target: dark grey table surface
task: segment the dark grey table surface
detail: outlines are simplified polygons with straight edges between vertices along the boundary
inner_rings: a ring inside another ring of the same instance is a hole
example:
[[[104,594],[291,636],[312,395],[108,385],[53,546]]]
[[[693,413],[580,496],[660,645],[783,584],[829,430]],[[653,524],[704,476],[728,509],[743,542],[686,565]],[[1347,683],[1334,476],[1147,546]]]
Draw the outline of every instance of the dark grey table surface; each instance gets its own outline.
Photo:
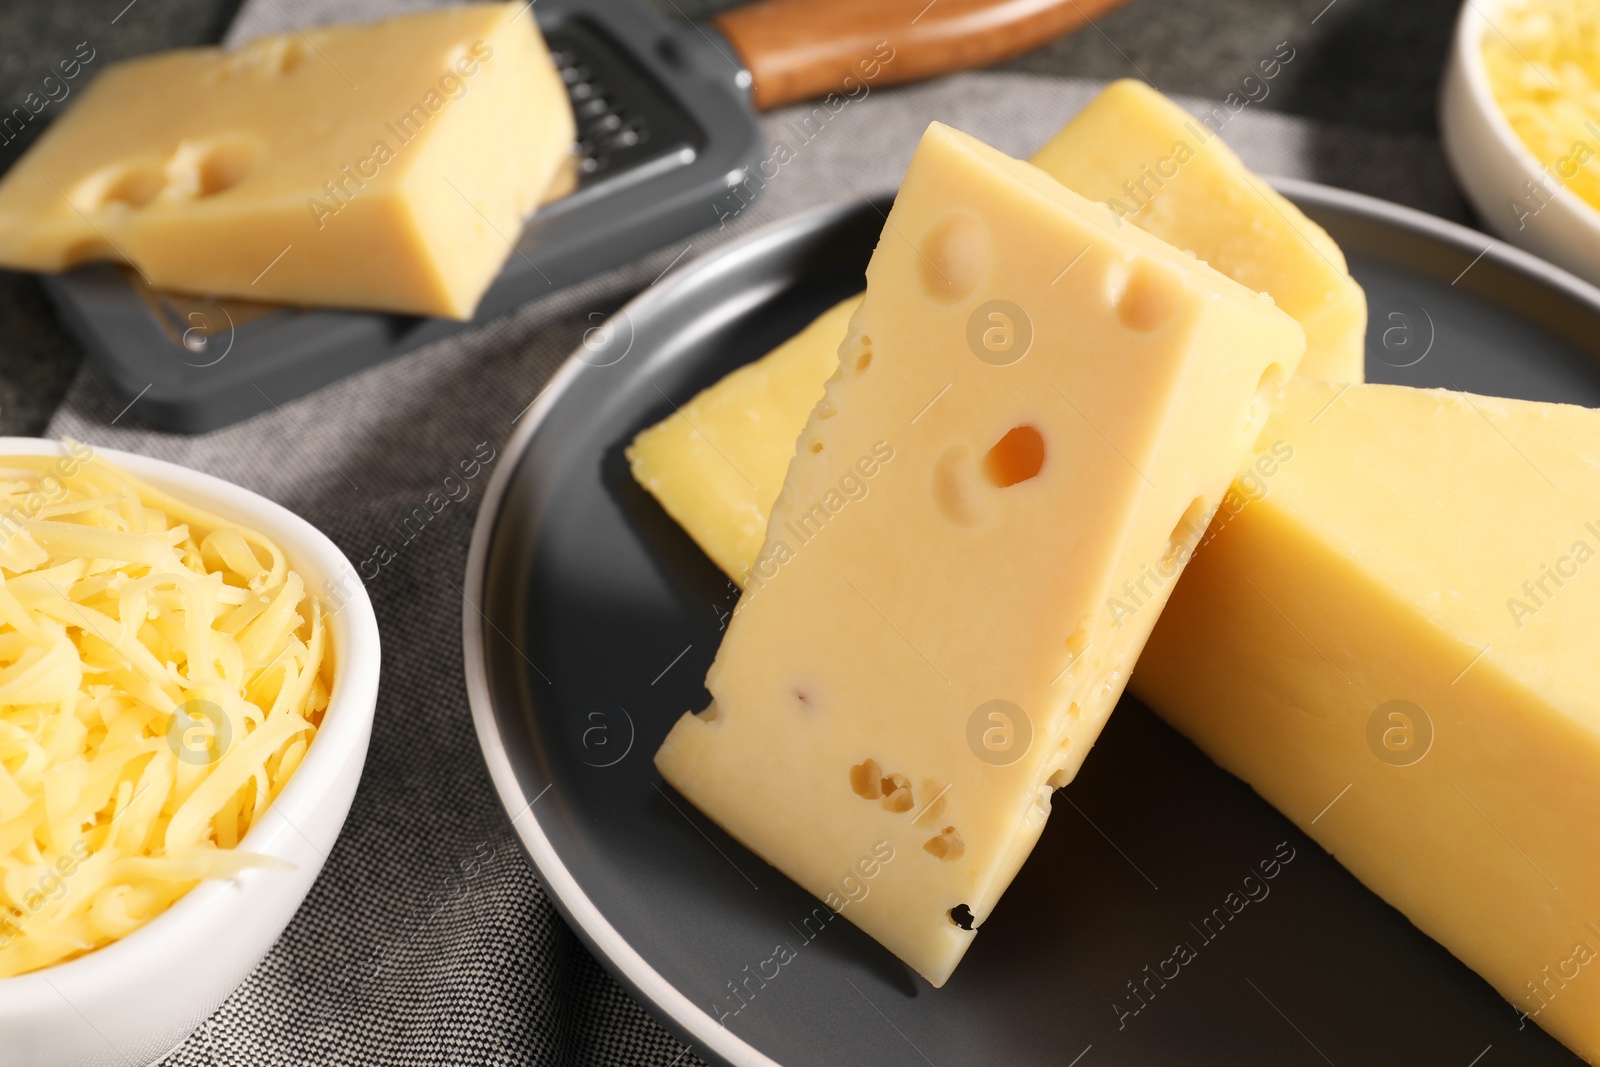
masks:
[[[1000,69],[1088,77],[1144,76],[1165,92],[1220,97],[1235,88],[1241,75],[1277,42],[1291,37],[1302,60],[1287,68],[1260,106],[1347,126],[1406,133],[1434,133],[1437,87],[1458,0],[1133,0],[1087,29],[1004,64]],[[47,3],[0,0],[0,114],[9,113],[61,59],[86,40],[96,51],[95,66],[149,52],[218,41],[239,5],[239,0],[60,0]],[[30,276],[0,270],[0,434],[37,434],[42,430],[81,362],[81,349],[58,322],[38,283]],[[48,109],[16,139],[0,148],[0,170],[7,168],[47,124]],[[704,15],[730,5],[714,0],[656,0],[670,14]]]

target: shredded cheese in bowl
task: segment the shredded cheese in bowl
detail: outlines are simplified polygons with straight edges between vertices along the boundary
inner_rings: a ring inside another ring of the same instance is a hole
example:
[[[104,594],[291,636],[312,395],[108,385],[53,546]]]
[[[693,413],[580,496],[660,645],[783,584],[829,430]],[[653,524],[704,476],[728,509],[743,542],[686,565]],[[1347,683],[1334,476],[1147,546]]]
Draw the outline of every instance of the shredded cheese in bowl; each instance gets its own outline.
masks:
[[[1485,70],[1494,98],[1520,140],[1548,171],[1550,181],[1568,188],[1591,205],[1600,208],[1600,6],[1592,0],[1510,0],[1497,10],[1492,28],[1482,36]]]
[[[0,456],[0,977],[21,974],[81,955],[127,935],[167,909],[197,882],[276,862],[235,848],[299,766],[328,704],[332,666],[323,610],[272,540],[139,481],[69,441],[65,455]]]

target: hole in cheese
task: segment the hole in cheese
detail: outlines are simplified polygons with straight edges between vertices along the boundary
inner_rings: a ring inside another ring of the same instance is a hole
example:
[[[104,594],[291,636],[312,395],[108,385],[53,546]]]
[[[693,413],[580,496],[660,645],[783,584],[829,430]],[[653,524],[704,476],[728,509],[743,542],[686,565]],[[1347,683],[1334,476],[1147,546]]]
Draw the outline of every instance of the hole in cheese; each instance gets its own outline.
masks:
[[[1070,783],[1075,775],[1077,767],[1072,758],[1073,739],[1070,735],[1062,738],[1056,747],[1055,753],[1049,766],[1053,768],[1045,782],[1045,786],[1041,791],[1039,802],[1046,811],[1050,809],[1052,791],[1064,787]],[[1072,720],[1077,721],[1080,712],[1074,701]]]
[[[1288,377],[1281,363],[1273,362],[1264,370],[1258,382],[1256,391],[1258,395],[1274,392],[1282,385]]]
[[[258,152],[253,144],[241,141],[228,141],[205,146],[194,163],[196,195],[201,198],[213,196],[232,188],[245,178],[256,165]]]
[[[1256,390],[1250,402],[1247,421],[1244,432],[1249,438],[1253,439],[1265,423],[1271,412],[1271,397],[1289,378],[1281,364],[1274,362],[1267,366],[1258,380]]]
[[[75,206],[86,213],[100,212],[117,206],[132,209],[142,208],[159,194],[166,182],[166,176],[162,168],[151,162],[141,161],[114,165],[93,175],[82,184],[73,199]]]
[[[982,517],[983,509],[972,469],[971,451],[965,444],[956,444],[947,448],[935,463],[933,473],[933,494],[935,503],[941,513],[959,525],[972,525]]]
[[[241,182],[254,168],[260,153],[254,143],[241,139],[231,138],[213,141],[186,141],[180,144],[165,167],[165,186],[162,199],[179,202],[207,198],[224,192]]]
[[[819,440],[814,440],[809,447],[809,451],[814,454],[821,453],[825,448],[823,441]]]
[[[304,60],[306,54],[305,49],[300,42],[290,40],[277,53],[275,57],[276,62],[272,68],[274,72],[281,75],[290,73],[298,67]]]
[[[1041,433],[1032,425],[1020,425],[1007,432],[986,454],[983,465],[984,474],[990,483],[999,488],[1005,488],[1036,477],[1042,468],[1045,457],[1045,445]]]
[[[1209,510],[1204,496],[1197,496],[1190,503],[1180,517],[1169,536],[1160,564],[1160,570],[1163,575],[1169,575],[1182,565],[1202,537],[1209,522]]]
[[[945,826],[941,833],[925,842],[923,846],[924,851],[944,862],[956,862],[964,853],[964,843],[959,833],[954,826]]]
[[[951,909],[948,913],[951,923],[965,930],[972,930],[974,926],[974,917],[968,905],[963,903]]]
[[[479,67],[480,56],[484,57],[482,62],[487,62],[487,54],[482,41],[461,41],[456,44],[446,53],[445,60],[446,67],[455,71],[464,77],[469,77],[476,73]],[[588,68],[579,67],[564,68],[562,72],[563,79],[569,82],[575,80],[568,75],[575,75]],[[573,99],[579,99],[582,94],[574,94]]]
[[[850,781],[852,790],[863,799],[878,799],[883,796],[882,771],[875,761],[870,758],[850,768]]]
[[[306,55],[305,45],[299,40],[280,37],[273,37],[256,41],[241,48],[216,70],[216,77],[227,78],[250,72],[256,72],[269,76],[277,76],[287,74],[299,67]]]
[[[860,354],[856,359],[854,364],[855,370],[859,373],[866,371],[872,362],[873,354],[869,349]],[[863,339],[863,343],[866,344],[866,339]]]
[[[952,214],[935,223],[924,237],[920,246],[920,275],[925,289],[930,296],[941,302],[950,303],[970,295],[989,272],[991,256],[987,230],[983,223],[973,216],[965,214]]]
[[[883,806],[888,810],[898,813],[909,812],[914,806],[914,799],[910,781],[902,774],[894,773],[881,778],[880,787],[884,793]]]
[[[1125,326],[1137,332],[1151,332],[1161,327],[1173,314],[1183,287],[1181,281],[1156,265],[1142,261],[1134,263],[1128,271],[1113,280],[1114,298],[1118,317]]]

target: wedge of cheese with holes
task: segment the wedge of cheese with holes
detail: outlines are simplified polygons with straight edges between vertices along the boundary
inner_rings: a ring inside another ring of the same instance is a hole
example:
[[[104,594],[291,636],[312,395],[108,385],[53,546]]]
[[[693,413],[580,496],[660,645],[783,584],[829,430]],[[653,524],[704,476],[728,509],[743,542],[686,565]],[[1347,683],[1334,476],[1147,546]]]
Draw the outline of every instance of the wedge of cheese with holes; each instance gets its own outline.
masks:
[[[1253,174],[1201,123],[1140,82],[1118,82],[1109,87],[1032,159],[1034,163],[1073,190],[1093,199],[1129,198],[1123,184],[1138,180],[1152,189],[1140,208],[1122,215],[1176,247],[1189,250],[1245,287],[1268,293],[1306,330],[1307,350],[1299,374],[1338,381],[1362,381],[1366,310],[1364,292],[1346,273],[1344,255],[1325,231]],[[848,315],[840,305],[756,363],[736,371],[639,436],[628,451],[634,475],[728,575],[740,583],[755,560],[765,522],[806,417],[833,369]],[[1144,173],[1176,152],[1186,160],[1170,180]]]
[[[1114,628],[1104,607],[1109,591],[1145,565],[1175,573],[1183,561],[1168,538],[1215,507],[1267,418],[1263,393],[1294,370],[1304,349],[1301,328],[1269,301],[1109,214],[1037,170],[935,122],[922,138],[867,272],[868,289],[824,398],[813,411],[771,517],[766,542],[707,680],[714,704],[677,722],[655,758],[667,781],[733,835],[825,901],[842,876],[868,862],[878,870],[869,896],[851,903],[847,916],[936,985],[944,983],[984,921],[1041,833],[1051,787],[1071,779],[1118,698],[1155,612]]]
[[[321,28],[258,39],[236,51],[187,49],[119,63],[105,70],[0,181],[0,266],[55,272],[92,259],[126,260],[157,288],[298,304],[347,306],[467,318],[504,263],[524,223],[572,150],[574,122],[561,79],[527,7],[511,3],[454,7],[356,27]]]
[[[1246,167],[1215,132],[1229,112],[1195,118],[1142,81],[1126,79],[1109,86],[1032,158],[1034,163],[1085,197],[1106,202],[1118,216],[1197,256],[1250,289],[1267,292],[1304,327],[1307,351],[1299,371],[1303,376],[1339,382],[1364,381],[1365,293],[1349,275],[1344,255],[1328,233]]]
[[[1600,655],[1600,411],[1381,385],[1340,387],[1298,379],[1288,384],[1262,437],[1276,459],[1238,489],[1250,501],[1225,523],[1220,513],[1162,614],[1132,679],[1133,692],[1315,838],[1366,884],[1495,986],[1516,1007],[1586,1056],[1600,1049],[1600,904]]]

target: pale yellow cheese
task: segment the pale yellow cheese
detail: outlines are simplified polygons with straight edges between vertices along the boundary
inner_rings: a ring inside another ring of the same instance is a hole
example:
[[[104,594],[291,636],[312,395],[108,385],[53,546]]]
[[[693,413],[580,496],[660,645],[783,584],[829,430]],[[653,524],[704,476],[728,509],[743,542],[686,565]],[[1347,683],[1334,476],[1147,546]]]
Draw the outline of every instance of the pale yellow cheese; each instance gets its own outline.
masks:
[[[1112,83],[1032,158],[1034,163],[1083,196],[1107,202],[1120,218],[1135,223],[1178,248],[1188,250],[1246,287],[1269,293],[1306,331],[1306,354],[1299,372],[1306,377],[1354,383],[1364,379],[1365,294],[1349,275],[1342,251],[1325,231],[1261,179],[1250,172],[1204,120],[1194,118],[1142,81],[1129,79]]]
[[[1515,1006],[1585,1057],[1600,1053],[1600,683],[1600,411],[1379,385],[1341,388],[1298,379],[1289,384],[1261,440],[1275,458],[1236,486],[1237,514],[1219,517],[1184,574],[1135,670],[1131,690],[1326,847],[1361,880],[1495,986]]]
[[[678,721],[655,758],[666,780],[736,837],[836,909],[840,879],[868,863],[876,874],[869,894],[844,913],[937,986],[945,981],[975,935],[957,923],[963,905],[979,927],[1039,837],[1052,786],[1071,779],[1120,694],[1155,612],[1116,625],[1105,608],[1110,590],[1148,566],[1174,575],[1183,561],[1169,539],[1213,510],[1267,418],[1262,394],[1297,366],[1305,344],[1299,326],[1267,300],[1131,226],[1034,169],[935,122],[918,148],[867,272],[868,289],[825,395],[806,426],[771,519],[765,544],[707,680],[713,707]]]
[[[827,311],[798,334],[762,358],[736,370],[636,437],[627,453],[635,477],[697,541],[717,565],[730,575],[741,575],[761,549],[771,505],[778,495],[799,433],[838,362],[838,348],[860,299],[854,296]]]
[[[91,259],[127,260],[158,288],[298,304],[351,306],[467,318],[508,257],[523,225],[570,152],[575,127],[563,85],[529,9],[521,3],[458,6],[356,27],[315,28],[256,40],[231,53],[215,48],[186,49],[119,63],[105,70],[0,181],[0,266],[55,272]]]
[[[1363,380],[1365,294],[1345,272],[1344,255],[1323,230],[1244,167],[1230,149],[1163,96],[1137,82],[1118,82],[1109,87],[1032,159],[1072,190],[1094,199],[1114,198],[1124,181],[1163,182],[1160,192],[1127,218],[1176,247],[1190,250],[1245,287],[1268,293],[1306,330],[1307,350],[1299,374],[1339,381]],[[637,438],[628,453],[634,475],[729,576],[742,584],[759,548],[764,524],[807,414],[834,366],[847,312],[837,307],[754,365],[732,373]],[[1177,171],[1181,180],[1144,179],[1141,166],[1159,164],[1178,141],[1198,146]]]

